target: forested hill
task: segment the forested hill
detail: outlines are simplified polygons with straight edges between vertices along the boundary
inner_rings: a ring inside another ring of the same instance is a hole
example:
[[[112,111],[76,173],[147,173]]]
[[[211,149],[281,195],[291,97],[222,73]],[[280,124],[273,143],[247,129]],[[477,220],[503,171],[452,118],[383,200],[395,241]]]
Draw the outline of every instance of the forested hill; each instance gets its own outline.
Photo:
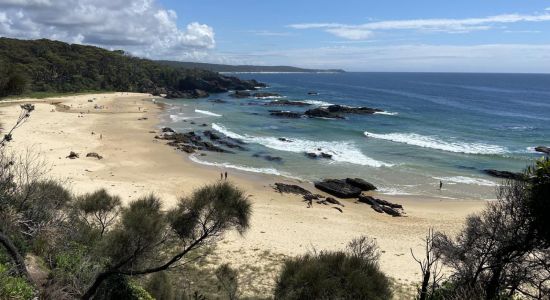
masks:
[[[170,61],[162,60],[157,62],[159,62],[166,65],[179,67],[190,68],[195,68],[207,70],[217,72],[236,72],[234,73],[243,72],[259,72],[302,73],[342,73],[346,71],[339,69],[308,69],[289,66],[266,66],[244,65],[234,65],[214,64],[204,63],[188,62]]]
[[[0,97],[21,94],[29,92],[60,92],[115,91],[146,92],[157,94],[166,93],[190,98],[206,96],[210,93],[224,92],[228,90],[234,90],[253,89],[260,84],[255,81],[247,81],[232,77],[224,76],[211,71],[171,66],[154,61],[130,56],[120,50],[112,51],[92,46],[73,44],[43,39],[37,40],[23,40],[4,38],[0,38]]]

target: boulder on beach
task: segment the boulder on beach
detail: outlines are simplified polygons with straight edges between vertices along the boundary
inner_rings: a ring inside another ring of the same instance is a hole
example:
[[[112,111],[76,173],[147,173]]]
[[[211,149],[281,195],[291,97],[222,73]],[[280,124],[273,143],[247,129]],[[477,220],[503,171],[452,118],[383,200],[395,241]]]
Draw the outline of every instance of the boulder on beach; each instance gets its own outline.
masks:
[[[66,157],[68,158],[71,159],[79,158],[79,154],[75,152],[71,151],[70,150],[70,154]]]
[[[288,184],[282,183],[275,183],[275,190],[276,190],[281,193],[288,193],[304,195],[312,194],[311,192],[297,185]]]
[[[176,132],[172,129],[168,127],[164,127],[160,130],[164,133],[173,133]]]
[[[494,177],[508,179],[519,180],[523,180],[525,176],[521,173],[517,173],[508,171],[503,171],[491,169],[486,169],[482,171],[489,175]]]
[[[535,151],[542,153],[549,154],[550,154],[550,147],[542,146],[537,146],[536,148],[535,146]]]
[[[351,185],[361,189],[363,191],[367,191],[376,190],[377,188],[372,184],[360,178],[346,178],[346,182]]]
[[[97,160],[101,160],[103,157],[97,153],[93,152],[89,152],[91,153],[87,153],[86,157],[93,157],[99,159]]]
[[[362,190],[349,184],[345,180],[333,179],[326,179],[326,180],[315,182],[314,185],[316,188],[334,196],[341,198],[356,198],[361,194]]]

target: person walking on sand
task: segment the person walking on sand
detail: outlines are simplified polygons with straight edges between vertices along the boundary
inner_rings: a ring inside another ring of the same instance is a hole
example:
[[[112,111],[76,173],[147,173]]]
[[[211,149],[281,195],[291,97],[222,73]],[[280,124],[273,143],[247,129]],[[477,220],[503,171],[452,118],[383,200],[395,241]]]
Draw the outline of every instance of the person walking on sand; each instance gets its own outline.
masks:
[[[100,140],[102,140],[102,134],[100,134]]]
[[[439,190],[442,190],[443,183],[440,179],[439,186]]]
[[[226,170],[225,175],[225,180],[227,180],[227,176],[228,174]]]
[[[223,172],[221,172],[220,175],[220,180],[223,180]]]

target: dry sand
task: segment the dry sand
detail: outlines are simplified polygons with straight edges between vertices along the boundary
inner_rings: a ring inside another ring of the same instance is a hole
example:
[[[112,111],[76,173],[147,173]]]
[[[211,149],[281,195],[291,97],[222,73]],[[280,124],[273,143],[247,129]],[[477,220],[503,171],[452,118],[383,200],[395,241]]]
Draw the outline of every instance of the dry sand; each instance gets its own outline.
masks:
[[[29,120],[14,133],[14,141],[9,144],[9,148],[20,153],[28,150],[43,155],[53,177],[69,181],[73,191],[78,194],[104,187],[127,202],[152,192],[162,197],[166,207],[173,206],[178,197],[190,193],[194,188],[219,180],[220,168],[194,164],[182,153],[153,138],[160,128],[159,117],[163,106],[153,102],[151,95],[132,93],[111,93],[82,95],[40,100],[23,99],[1,103],[0,122],[8,128],[19,114],[19,103],[34,102],[36,109]],[[435,199],[421,199],[417,197],[381,196],[404,205],[408,217],[396,218],[374,212],[369,206],[346,200],[342,213],[328,206],[318,205],[308,208],[299,196],[277,193],[269,186],[275,182],[293,182],[288,179],[271,176],[228,170],[230,179],[245,190],[253,203],[253,215],[250,230],[242,237],[233,233],[229,234],[219,244],[212,262],[228,262],[243,271],[244,276],[254,274],[249,281],[249,290],[269,295],[274,282],[274,277],[284,257],[302,254],[312,250],[340,250],[354,237],[366,235],[376,239],[382,251],[380,268],[398,282],[406,284],[420,280],[419,269],[410,254],[410,248],[420,254],[422,239],[430,227],[449,233],[458,232],[468,214],[481,210],[486,203],[482,201]],[[102,160],[86,157],[87,152],[96,152],[103,156]],[[73,160],[66,158],[70,151],[78,152],[81,157]],[[297,183],[308,189],[316,191],[309,183]],[[103,108],[95,109],[96,104]]]

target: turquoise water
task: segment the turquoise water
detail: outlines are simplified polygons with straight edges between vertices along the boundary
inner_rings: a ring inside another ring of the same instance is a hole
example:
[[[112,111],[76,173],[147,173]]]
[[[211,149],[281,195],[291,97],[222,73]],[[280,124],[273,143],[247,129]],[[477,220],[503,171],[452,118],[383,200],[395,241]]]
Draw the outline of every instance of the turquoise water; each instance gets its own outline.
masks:
[[[260,91],[281,94],[285,99],[310,102],[315,106],[333,104],[382,108],[384,113],[372,115],[347,115],[345,120],[309,119],[283,119],[270,116],[268,110],[275,109],[302,111],[308,108],[292,107],[268,107],[260,105],[273,99],[234,99],[225,94],[212,95],[209,99],[189,100],[163,100],[169,105],[164,117],[164,125],[179,130],[205,130],[199,124],[207,124],[210,129],[247,142],[248,151],[238,151],[234,154],[207,153],[207,156],[193,157],[196,162],[265,173],[278,174],[310,181],[322,178],[361,177],[377,185],[382,193],[482,199],[494,198],[495,188],[499,181],[483,174],[481,170],[490,168],[502,170],[519,171],[541,155],[533,151],[534,146],[550,144],[550,75],[504,74],[369,73],[345,73],[341,74],[238,74],[243,78],[253,78],[266,83],[270,86]],[[303,152],[319,152],[318,148],[333,155],[333,159],[308,159]],[[282,162],[267,161],[259,156],[268,155],[282,157]],[[228,103],[212,103],[212,99],[222,99]],[[443,191],[438,190],[439,180],[444,181]],[[316,91],[319,95],[308,95],[308,91]],[[283,137],[293,142],[279,141]]]

